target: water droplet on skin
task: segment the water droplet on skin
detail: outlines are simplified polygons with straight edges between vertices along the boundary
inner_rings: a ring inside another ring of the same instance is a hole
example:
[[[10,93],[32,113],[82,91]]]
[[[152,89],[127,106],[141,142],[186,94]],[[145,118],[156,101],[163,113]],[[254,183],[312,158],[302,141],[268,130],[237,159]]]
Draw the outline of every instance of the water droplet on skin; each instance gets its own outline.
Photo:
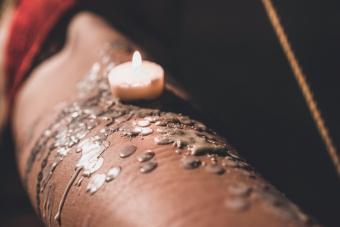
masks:
[[[86,127],[89,131],[90,130],[96,127],[98,124],[96,119],[90,119],[90,120],[86,122]]]
[[[97,156],[104,151],[105,147],[100,144],[96,142],[92,142],[91,145],[84,147],[82,147],[82,154],[83,156],[88,154],[91,153],[93,154],[93,156],[97,155]]]
[[[187,117],[182,117],[180,120],[181,123],[187,125],[193,125],[195,122],[189,118]]]
[[[201,161],[201,166],[204,167],[207,165],[205,161]]]
[[[202,131],[207,130],[207,127],[203,124],[199,122],[197,122],[196,125],[197,130]]]
[[[83,148],[87,149],[86,148],[92,145],[92,141],[90,139],[86,139],[82,141],[77,145],[77,149],[78,149],[82,150]]]
[[[143,163],[140,167],[140,172],[146,174],[144,173],[148,173],[152,171],[157,167],[157,163],[153,161],[148,161],[150,162]]]
[[[107,171],[105,181],[106,179],[106,183],[107,182],[111,181],[115,179],[120,175],[121,171],[122,170],[120,166],[115,166],[111,168]]]
[[[92,139],[86,139],[84,140],[78,144],[77,148],[81,149],[82,155],[84,155],[88,153],[94,153],[99,155],[105,148],[105,147],[100,144],[100,143],[92,141]]]
[[[78,140],[80,139],[74,136],[71,136],[69,142],[68,140],[67,146],[70,148],[77,144],[80,140]]]
[[[92,138],[93,141],[96,142],[100,142],[101,143],[107,139],[107,135],[104,133],[100,133],[98,134],[93,137]]]
[[[104,183],[106,178],[106,175],[104,174],[95,174],[90,180],[87,186],[86,191],[90,193],[90,194],[94,194]]]
[[[101,67],[99,63],[95,62],[92,66],[89,73],[91,75],[91,79],[94,80],[96,79],[96,76],[98,72],[99,72]]]
[[[154,157],[155,153],[151,150],[147,150],[145,151],[141,154],[138,156],[137,160],[140,162],[145,162],[150,160]]]
[[[146,127],[142,127],[136,126],[138,127],[134,127],[132,130],[132,133],[135,134],[139,134],[143,136],[145,136],[149,135],[153,133],[153,129]]]
[[[243,161],[237,161],[237,167],[242,168],[249,168],[250,167],[249,164]]]
[[[177,150],[176,148],[175,153],[181,155],[182,154],[182,150],[178,149]]]
[[[124,131],[123,134],[125,136],[132,137],[137,136],[140,132],[140,130],[136,128],[133,129],[129,131]]]
[[[114,120],[110,117],[104,116],[99,118],[101,119],[100,120],[104,121],[106,123],[111,122]]]
[[[213,154],[224,155],[224,154],[226,151],[224,147],[222,146],[218,146],[210,144],[206,142],[202,143],[192,144],[194,145],[190,148],[191,150],[191,154],[194,155],[198,156],[208,154]]]
[[[154,124],[157,126],[166,126],[167,124],[167,122],[165,121],[158,121]]]
[[[110,116],[113,118],[118,118],[124,115],[124,113],[119,111],[116,111],[112,112]]]
[[[185,156],[181,158],[181,163],[183,168],[187,169],[191,169],[198,168],[201,164],[201,160],[195,157],[191,156]]]
[[[81,138],[82,140],[89,132],[89,130],[85,127],[83,128],[79,128],[74,131],[74,135],[75,139],[73,139],[77,144]]]
[[[224,159],[222,162],[222,165],[226,167],[237,167],[237,162],[233,161],[235,160],[228,159]]]
[[[80,116],[79,112],[75,112],[71,114],[71,116],[72,118],[76,118]]]
[[[191,134],[183,130],[177,129],[168,129],[167,132],[169,135],[176,135],[175,137],[180,140],[187,141],[187,143],[192,142],[194,142],[194,138],[191,135]],[[179,137],[180,136],[182,137]]]
[[[142,128],[140,134],[140,135],[145,136],[149,135],[153,133],[153,129],[151,128],[145,127],[147,128]]]
[[[225,171],[225,169],[219,165],[215,164],[210,164],[206,166],[205,169],[207,172],[215,174],[222,175]]]
[[[109,128],[104,128],[100,130],[100,133],[104,134],[105,136],[109,136],[111,132]]]
[[[70,149],[63,147],[62,147],[58,149],[57,152],[58,155],[64,157],[67,155],[70,150]]]
[[[52,131],[48,129],[44,131],[43,135],[46,137],[48,137],[52,135]]]
[[[160,118],[157,116],[148,116],[143,119],[146,120],[150,122],[151,123],[157,122],[156,121]]]
[[[237,170],[237,173],[244,175],[248,177],[249,177],[254,174],[249,171],[241,168],[239,168],[235,170]]]
[[[91,175],[93,173],[97,171],[102,165],[104,161],[105,160],[101,157],[97,158],[89,159],[87,163],[84,165],[83,166],[83,171],[82,175],[87,177]]]
[[[165,145],[173,143],[173,141],[170,137],[166,136],[158,136],[154,138],[154,142],[158,145]]]
[[[308,223],[313,221],[305,214],[300,210],[299,209],[298,207],[297,210],[298,208],[297,213],[297,215],[300,220],[301,221],[305,223]]]
[[[212,156],[210,159],[211,163],[215,165],[216,165],[218,161],[216,156]]]
[[[123,149],[122,147],[119,153],[119,155],[121,158],[125,158],[130,156],[131,155],[136,151],[137,147],[133,145],[126,145],[128,146],[124,146]]]
[[[239,160],[241,159],[238,154],[234,151],[229,151],[228,154],[233,158]]]
[[[105,147],[97,143],[90,142],[92,143],[84,143],[82,150],[82,155],[76,164],[77,169],[78,168],[82,168],[84,170],[83,173],[84,176],[88,176],[90,175],[100,168],[103,163],[103,158],[99,157],[105,149]]]
[[[248,186],[242,183],[234,183],[228,186],[228,191],[231,195],[236,196],[248,196],[250,194],[251,190],[252,189]]]
[[[177,139],[176,141],[175,139],[174,146],[178,148],[182,148],[188,145],[189,144],[188,141],[184,140]]]
[[[103,106],[104,109],[108,110],[115,105],[115,101],[113,100],[109,100],[111,99],[104,101]]]
[[[135,127],[132,129],[132,133],[137,135],[137,134],[141,133],[142,129],[142,127],[137,127],[139,126]]]
[[[161,134],[166,134],[170,131],[166,128],[157,128],[156,131]]]
[[[234,198],[229,198],[225,200],[225,206],[228,210],[235,211],[246,211],[249,207],[250,206],[249,202],[245,199],[238,197]]]
[[[150,126],[150,122],[146,120],[139,120],[138,122],[137,120],[137,125],[141,127],[146,127]]]

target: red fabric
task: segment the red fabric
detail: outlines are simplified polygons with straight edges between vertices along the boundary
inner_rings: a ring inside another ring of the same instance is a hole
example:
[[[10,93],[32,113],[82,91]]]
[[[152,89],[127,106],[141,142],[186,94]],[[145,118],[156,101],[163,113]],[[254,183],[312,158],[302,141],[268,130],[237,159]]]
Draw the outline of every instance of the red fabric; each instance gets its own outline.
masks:
[[[76,0],[19,0],[16,7],[10,27],[5,53],[5,63],[6,83],[9,100],[13,100],[16,92],[32,62],[34,57],[36,56],[40,49],[48,34],[56,24],[63,14],[74,6]]]

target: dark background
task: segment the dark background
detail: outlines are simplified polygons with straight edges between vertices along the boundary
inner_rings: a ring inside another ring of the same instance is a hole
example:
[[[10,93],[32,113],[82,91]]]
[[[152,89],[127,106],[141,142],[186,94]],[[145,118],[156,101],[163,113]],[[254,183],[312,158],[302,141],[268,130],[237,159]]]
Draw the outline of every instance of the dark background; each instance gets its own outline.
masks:
[[[265,13],[261,1],[237,0],[157,0],[139,1],[125,0],[107,1],[103,0],[85,4],[84,8],[89,9],[105,17],[148,51],[166,67],[169,72],[190,92],[203,113],[219,122],[219,130],[259,172],[305,210],[326,226],[340,226],[339,216],[340,208],[340,182],[337,176],[313,122],[291,71]],[[340,92],[338,88],[340,83],[340,2],[333,0],[323,1],[319,0],[279,1],[274,1],[293,47],[311,86],[336,145],[340,146],[340,111],[339,104]],[[20,189],[19,182],[15,181],[14,186],[18,188],[18,193],[14,196],[24,215],[31,212],[27,200]],[[18,210],[14,205],[12,210],[6,209],[9,215]],[[8,151],[0,155],[9,158],[13,156]],[[4,161],[15,170],[14,163]],[[6,189],[6,181],[0,187]],[[8,186],[10,177],[6,177]]]

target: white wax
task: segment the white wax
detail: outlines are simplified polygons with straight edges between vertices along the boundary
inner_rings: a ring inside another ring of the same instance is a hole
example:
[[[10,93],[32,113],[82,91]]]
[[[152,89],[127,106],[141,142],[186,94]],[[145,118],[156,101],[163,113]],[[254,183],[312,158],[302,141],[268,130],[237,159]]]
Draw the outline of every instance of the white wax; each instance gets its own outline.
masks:
[[[131,61],[123,63],[117,66],[111,70],[108,76],[111,87],[112,95],[122,100],[132,101],[133,100],[145,100],[157,98],[163,92],[164,86],[164,72],[163,68],[159,65],[155,63],[148,61],[142,61],[140,56],[138,52],[135,52],[132,63]]]

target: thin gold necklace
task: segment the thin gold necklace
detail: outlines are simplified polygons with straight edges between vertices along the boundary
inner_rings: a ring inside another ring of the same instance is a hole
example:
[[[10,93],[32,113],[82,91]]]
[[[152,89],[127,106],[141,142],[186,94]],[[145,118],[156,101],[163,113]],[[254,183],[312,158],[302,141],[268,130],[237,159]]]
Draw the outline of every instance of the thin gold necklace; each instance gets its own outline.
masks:
[[[278,40],[285,55],[290,65],[292,71],[297,82],[299,86],[303,96],[308,107],[311,115],[317,128],[321,138],[332,161],[339,177],[340,177],[340,159],[327,127],[319,109],[313,95],[313,93],[307,82],[306,77],[303,72],[301,67],[296,57],[289,41],[274,6],[273,5],[271,0],[262,0],[265,9],[272,26],[277,36]]]

